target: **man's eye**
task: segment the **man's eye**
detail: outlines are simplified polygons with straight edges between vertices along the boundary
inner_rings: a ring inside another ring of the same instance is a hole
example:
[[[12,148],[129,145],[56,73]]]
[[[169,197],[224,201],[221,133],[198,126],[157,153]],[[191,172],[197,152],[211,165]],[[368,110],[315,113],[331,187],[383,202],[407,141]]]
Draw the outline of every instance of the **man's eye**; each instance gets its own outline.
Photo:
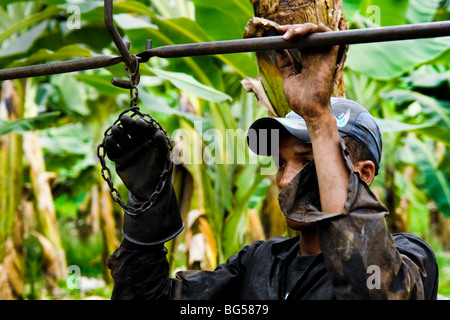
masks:
[[[285,165],[285,161],[281,161],[283,160],[280,161],[279,160],[277,164],[279,169],[283,168]]]

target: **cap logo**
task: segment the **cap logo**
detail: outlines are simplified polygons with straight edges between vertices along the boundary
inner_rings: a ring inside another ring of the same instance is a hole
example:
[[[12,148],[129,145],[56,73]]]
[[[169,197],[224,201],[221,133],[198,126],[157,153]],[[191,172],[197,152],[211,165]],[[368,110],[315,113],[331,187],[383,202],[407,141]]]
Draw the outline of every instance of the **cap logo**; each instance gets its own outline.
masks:
[[[350,118],[350,109],[347,109],[349,110],[345,113],[346,114],[342,113],[337,117],[336,118],[337,122],[337,126],[340,128],[344,127],[348,122]]]

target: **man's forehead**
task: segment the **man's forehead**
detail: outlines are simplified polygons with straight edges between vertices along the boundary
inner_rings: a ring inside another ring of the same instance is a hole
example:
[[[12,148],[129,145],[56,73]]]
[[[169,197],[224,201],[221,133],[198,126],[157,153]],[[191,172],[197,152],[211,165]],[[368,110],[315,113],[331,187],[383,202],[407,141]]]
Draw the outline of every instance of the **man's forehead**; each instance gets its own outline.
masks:
[[[284,152],[293,153],[311,153],[312,155],[312,145],[313,144],[302,141],[290,134],[280,135],[280,153]]]

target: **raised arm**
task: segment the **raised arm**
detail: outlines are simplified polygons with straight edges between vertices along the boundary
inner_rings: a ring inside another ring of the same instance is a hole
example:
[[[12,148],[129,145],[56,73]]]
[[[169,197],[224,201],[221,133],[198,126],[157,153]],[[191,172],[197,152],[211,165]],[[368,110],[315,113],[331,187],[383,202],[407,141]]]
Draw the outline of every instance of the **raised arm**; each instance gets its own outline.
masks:
[[[278,64],[282,74],[284,90],[287,101],[293,110],[305,119],[311,140],[318,181],[322,212],[335,213],[341,213],[347,196],[347,187],[349,179],[349,173],[342,156],[339,140],[339,136],[335,119],[331,111],[330,101],[336,66],[338,47],[334,47],[306,49],[301,51],[302,67],[301,72],[297,73],[289,54],[285,51],[277,52]],[[284,40],[290,40],[296,37],[303,37],[312,33],[329,31],[331,30],[322,24],[317,25],[310,23],[299,25],[280,26],[279,31],[283,33]]]

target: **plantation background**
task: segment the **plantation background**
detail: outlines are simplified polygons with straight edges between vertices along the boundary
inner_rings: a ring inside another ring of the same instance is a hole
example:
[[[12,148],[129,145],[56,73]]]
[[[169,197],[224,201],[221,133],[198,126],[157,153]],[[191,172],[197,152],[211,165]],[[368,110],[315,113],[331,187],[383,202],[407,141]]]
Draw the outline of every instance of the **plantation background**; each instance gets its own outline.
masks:
[[[122,213],[119,206],[111,201],[109,190],[101,177],[96,151],[105,131],[129,104],[129,91],[112,86],[110,80],[114,77],[126,78],[123,64],[108,68],[2,82],[0,115],[0,299],[65,299],[110,298],[112,283],[105,261],[121,242]],[[174,184],[186,229],[167,245],[172,272],[182,269],[213,269],[248,242],[280,235],[290,235],[277,205],[277,190],[272,176],[260,174],[268,160],[249,153],[241,136],[237,136],[233,150],[201,135],[208,129],[215,128],[225,136],[227,129],[246,131],[254,120],[267,114],[252,95],[244,90],[240,81],[247,77],[257,78],[258,69],[254,53],[168,59],[151,58],[149,62],[140,66],[139,107],[156,117],[176,143],[183,143],[173,133],[180,127],[191,133],[191,143],[183,142],[185,154],[194,154],[193,146],[215,148],[217,157],[226,159],[227,154],[244,154],[248,164],[180,164],[174,169]],[[366,106],[378,120],[383,133],[383,156],[380,173],[372,188],[389,209],[388,225],[392,232],[410,232],[426,240],[434,248],[440,268],[439,293],[443,299],[450,294],[450,37],[350,46],[345,73],[346,96]],[[103,1],[24,1],[4,0],[0,6],[0,69],[102,55],[118,54],[105,28],[103,18]],[[152,39],[153,46],[242,38],[246,23],[254,14],[249,0],[158,0],[124,1],[115,0],[114,5],[114,20],[121,33],[131,44],[131,53],[144,52],[146,39]],[[344,0],[344,10],[351,29],[446,20],[450,18],[450,0],[400,0],[392,1]],[[124,198],[127,192],[114,175],[114,181]]]

